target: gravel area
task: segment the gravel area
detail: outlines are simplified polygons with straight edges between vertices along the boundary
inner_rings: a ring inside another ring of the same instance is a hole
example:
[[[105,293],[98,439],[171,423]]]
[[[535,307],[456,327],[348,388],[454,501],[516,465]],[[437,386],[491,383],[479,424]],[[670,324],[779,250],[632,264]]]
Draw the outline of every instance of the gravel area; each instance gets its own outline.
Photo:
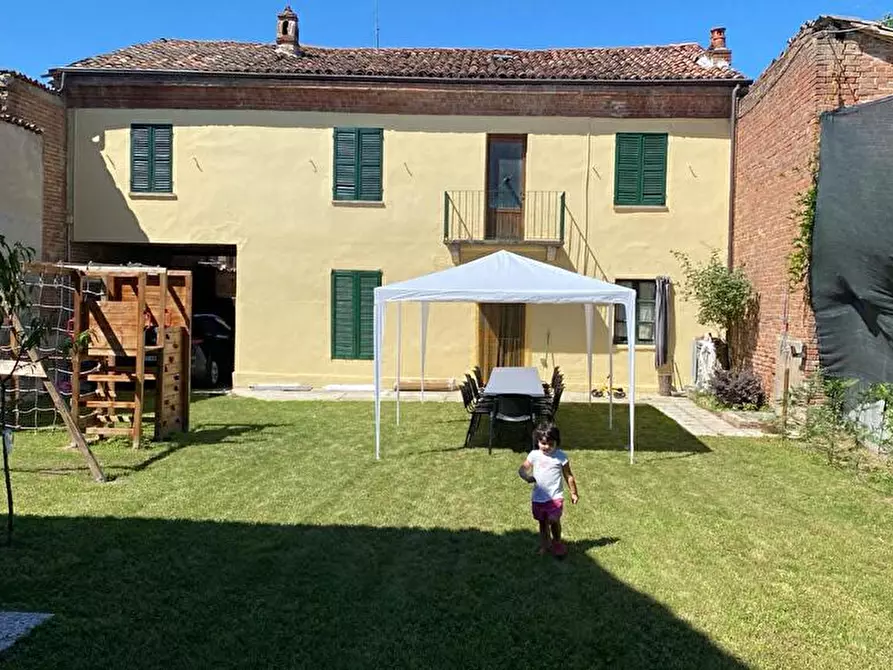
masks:
[[[0,611],[0,651],[7,649],[19,638],[27,634],[34,628],[53,616],[52,614],[42,613],[16,612],[4,612]]]

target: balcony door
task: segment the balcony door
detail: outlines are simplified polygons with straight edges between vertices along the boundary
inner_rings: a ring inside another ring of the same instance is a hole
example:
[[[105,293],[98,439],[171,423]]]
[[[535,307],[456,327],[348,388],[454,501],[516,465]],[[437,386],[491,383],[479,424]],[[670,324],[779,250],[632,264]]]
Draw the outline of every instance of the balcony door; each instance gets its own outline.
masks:
[[[526,156],[526,135],[489,135],[487,139],[487,212],[485,228],[485,240],[523,240],[524,228],[524,199]]]

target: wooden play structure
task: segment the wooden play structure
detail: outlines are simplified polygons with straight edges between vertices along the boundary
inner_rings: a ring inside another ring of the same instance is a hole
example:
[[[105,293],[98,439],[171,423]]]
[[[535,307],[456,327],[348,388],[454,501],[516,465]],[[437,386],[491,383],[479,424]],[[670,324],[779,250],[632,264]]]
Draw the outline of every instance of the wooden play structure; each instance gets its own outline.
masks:
[[[69,277],[72,294],[72,317],[67,329],[74,344],[71,349],[71,410],[78,428],[89,436],[127,436],[138,449],[143,433],[143,419],[150,397],[154,396],[154,438],[162,441],[175,433],[188,431],[190,394],[192,277],[190,272],[169,270],[162,267],[31,264],[29,271],[64,273]],[[152,396],[146,395],[149,387],[155,387]]]

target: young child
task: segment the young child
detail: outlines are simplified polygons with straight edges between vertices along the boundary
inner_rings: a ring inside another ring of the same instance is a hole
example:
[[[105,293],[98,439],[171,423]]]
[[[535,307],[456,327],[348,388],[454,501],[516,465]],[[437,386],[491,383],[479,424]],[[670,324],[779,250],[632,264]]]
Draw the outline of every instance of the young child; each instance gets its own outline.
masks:
[[[566,455],[560,448],[560,431],[553,423],[542,423],[533,433],[538,449],[531,451],[519,469],[519,476],[527,482],[535,484],[532,495],[532,507],[533,517],[539,522],[540,544],[539,554],[543,555],[551,551],[557,556],[563,556],[566,552],[566,548],[561,542],[561,526],[560,519],[562,515],[564,494],[562,476],[566,479],[571,492],[571,500],[574,505],[579,499],[576,482]]]

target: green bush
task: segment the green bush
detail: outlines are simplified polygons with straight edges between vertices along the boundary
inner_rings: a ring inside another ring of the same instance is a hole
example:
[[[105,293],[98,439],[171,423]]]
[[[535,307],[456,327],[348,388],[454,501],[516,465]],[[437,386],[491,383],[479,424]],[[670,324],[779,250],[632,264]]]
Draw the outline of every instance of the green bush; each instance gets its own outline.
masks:
[[[683,296],[686,300],[694,300],[698,305],[698,322],[705,326],[714,325],[722,329],[727,334],[732,326],[744,318],[750,304],[756,297],[751,283],[741,268],[730,269],[721,261],[718,250],[714,249],[707,263],[694,264],[687,255],[681,252],[672,252],[680,263],[684,277],[682,288]]]

